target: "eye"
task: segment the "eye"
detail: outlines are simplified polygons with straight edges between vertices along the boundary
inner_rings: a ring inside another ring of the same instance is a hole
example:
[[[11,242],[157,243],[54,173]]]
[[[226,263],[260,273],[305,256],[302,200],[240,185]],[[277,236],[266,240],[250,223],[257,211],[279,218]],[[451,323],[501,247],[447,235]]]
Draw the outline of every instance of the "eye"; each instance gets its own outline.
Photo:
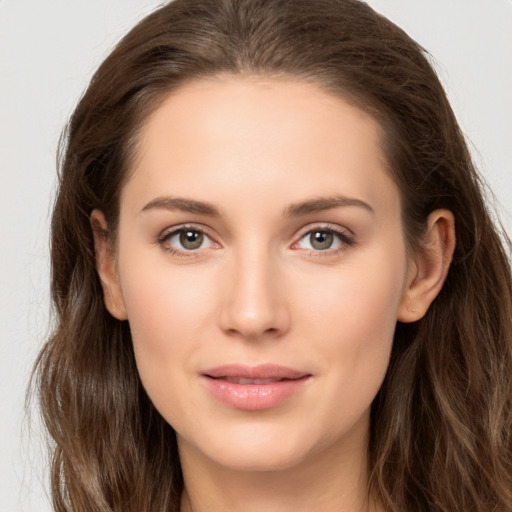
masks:
[[[173,253],[184,254],[212,247],[216,247],[217,244],[203,231],[200,229],[192,227],[182,227],[169,232],[165,233],[160,237],[159,241],[163,248]]]
[[[313,251],[322,251],[329,252],[339,250],[341,250],[347,246],[352,245],[352,237],[347,233],[330,228],[319,228],[310,230],[303,235],[298,242],[294,243],[293,249],[303,249]]]

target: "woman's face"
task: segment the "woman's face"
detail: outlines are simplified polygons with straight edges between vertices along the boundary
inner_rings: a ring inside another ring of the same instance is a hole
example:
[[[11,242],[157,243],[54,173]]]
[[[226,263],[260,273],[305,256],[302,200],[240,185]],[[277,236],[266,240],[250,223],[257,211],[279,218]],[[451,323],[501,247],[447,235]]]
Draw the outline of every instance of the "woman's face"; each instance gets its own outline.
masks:
[[[244,469],[277,469],[290,467],[324,454],[363,455],[367,442],[370,404],[381,386],[388,364],[395,325],[401,313],[412,264],[408,264],[402,230],[399,191],[387,173],[378,126],[366,113],[308,83],[234,77],[193,82],[170,95],[144,125],[134,171],[122,192],[117,251],[117,272],[112,294],[115,316],[129,319],[138,369],[145,389],[158,411],[176,430],[182,458],[193,454],[225,467]]]

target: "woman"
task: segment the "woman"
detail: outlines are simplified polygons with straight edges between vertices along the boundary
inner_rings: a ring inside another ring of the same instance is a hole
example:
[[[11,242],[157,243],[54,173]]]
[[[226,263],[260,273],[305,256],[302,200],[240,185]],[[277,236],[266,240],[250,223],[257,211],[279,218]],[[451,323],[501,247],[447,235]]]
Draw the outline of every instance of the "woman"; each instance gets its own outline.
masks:
[[[53,295],[59,323],[36,363],[42,408],[53,443],[52,488],[55,510],[183,511],[244,510],[407,511],[512,510],[511,370],[512,355],[510,267],[499,234],[484,204],[478,177],[445,94],[421,49],[401,30],[357,0],[176,0],[143,20],[123,40],[100,67],[72,117],[62,151],[61,179],[52,224]]]

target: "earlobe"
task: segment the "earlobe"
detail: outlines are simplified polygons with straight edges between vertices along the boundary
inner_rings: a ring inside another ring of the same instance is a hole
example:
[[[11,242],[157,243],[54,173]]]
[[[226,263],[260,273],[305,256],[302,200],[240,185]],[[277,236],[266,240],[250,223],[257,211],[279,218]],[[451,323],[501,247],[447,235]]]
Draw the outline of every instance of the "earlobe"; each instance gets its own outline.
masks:
[[[455,223],[453,214],[448,209],[438,209],[429,215],[425,241],[417,251],[410,266],[403,295],[398,310],[397,319],[402,322],[414,322],[423,317],[443,286],[451,263],[455,246]]]
[[[119,320],[127,320],[127,315],[117,273],[114,252],[108,239],[107,224],[103,213],[99,210],[95,210],[91,213],[90,220],[93,233],[96,261],[96,267],[101,283],[103,290],[104,303],[106,308],[112,316]]]

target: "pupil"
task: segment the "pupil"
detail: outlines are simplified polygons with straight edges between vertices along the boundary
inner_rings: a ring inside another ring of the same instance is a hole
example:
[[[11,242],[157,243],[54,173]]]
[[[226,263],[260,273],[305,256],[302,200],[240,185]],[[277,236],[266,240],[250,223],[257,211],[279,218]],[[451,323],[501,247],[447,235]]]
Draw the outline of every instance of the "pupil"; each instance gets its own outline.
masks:
[[[313,248],[319,250],[325,250],[330,248],[333,242],[333,234],[325,231],[318,231],[310,234],[310,241]]]
[[[183,247],[188,250],[198,249],[202,244],[203,240],[203,234],[197,231],[185,230],[180,233],[180,242]]]

